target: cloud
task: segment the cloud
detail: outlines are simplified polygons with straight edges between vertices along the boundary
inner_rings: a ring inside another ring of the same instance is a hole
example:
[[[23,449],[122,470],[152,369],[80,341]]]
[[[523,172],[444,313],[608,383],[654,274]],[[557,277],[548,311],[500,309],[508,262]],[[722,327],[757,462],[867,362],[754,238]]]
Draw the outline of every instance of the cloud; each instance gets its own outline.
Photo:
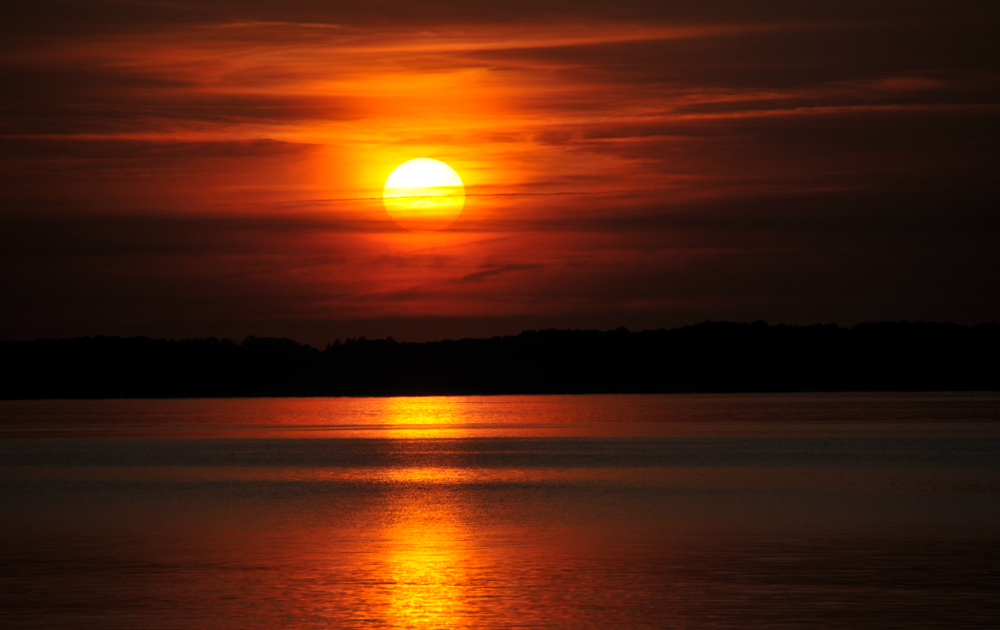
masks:
[[[539,269],[544,265],[538,264],[505,264],[507,265],[490,266],[482,270],[467,274],[456,281],[462,283],[468,283],[477,282],[504,274],[520,271]]]

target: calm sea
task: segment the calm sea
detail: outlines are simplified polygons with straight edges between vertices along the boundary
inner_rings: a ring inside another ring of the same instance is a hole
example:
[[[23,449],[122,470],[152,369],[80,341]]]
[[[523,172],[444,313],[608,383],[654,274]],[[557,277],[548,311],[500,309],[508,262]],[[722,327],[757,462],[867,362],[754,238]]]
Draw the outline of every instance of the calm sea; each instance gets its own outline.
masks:
[[[330,628],[1000,628],[1000,394],[793,394],[789,395],[699,395],[49,401],[0,401],[0,628],[117,628]]]

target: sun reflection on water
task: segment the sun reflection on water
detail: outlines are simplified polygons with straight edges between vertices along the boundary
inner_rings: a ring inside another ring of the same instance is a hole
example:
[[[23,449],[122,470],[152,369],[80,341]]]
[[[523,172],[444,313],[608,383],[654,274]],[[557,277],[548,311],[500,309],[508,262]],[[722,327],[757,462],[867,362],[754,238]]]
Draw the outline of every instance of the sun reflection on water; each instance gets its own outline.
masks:
[[[388,626],[402,628],[439,628],[468,626],[470,566],[474,563],[474,550],[468,524],[462,517],[463,501],[456,490],[447,488],[432,492],[426,490],[428,483],[455,481],[455,470],[464,470],[439,459],[438,466],[401,468],[392,471],[392,484],[400,490],[393,493],[389,519],[385,527],[382,560],[388,587],[385,608]],[[446,398],[383,398],[376,413],[386,425],[399,425],[399,430],[386,430],[387,438],[462,437],[469,432],[460,428],[472,421],[468,407],[453,404]]]
[[[411,496],[399,494],[392,505],[394,517],[386,527],[382,548],[382,561],[387,589],[384,609],[388,626],[403,628],[410,627],[429,628],[461,627],[470,625],[470,572],[478,561],[467,524],[460,516],[460,507],[447,496]]]
[[[393,438],[466,437],[472,435],[470,425],[475,423],[480,419],[474,406],[455,404],[453,400],[447,397],[420,397],[418,398],[390,398],[376,399],[370,410],[374,423],[386,426],[383,436]]]

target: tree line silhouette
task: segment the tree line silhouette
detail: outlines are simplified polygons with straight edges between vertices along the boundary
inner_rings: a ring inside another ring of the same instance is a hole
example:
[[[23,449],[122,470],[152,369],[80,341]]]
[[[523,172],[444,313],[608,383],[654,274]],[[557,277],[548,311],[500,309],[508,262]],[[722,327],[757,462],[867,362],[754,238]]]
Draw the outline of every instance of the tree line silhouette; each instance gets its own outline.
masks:
[[[1000,324],[965,326],[947,323],[872,323],[846,328],[835,325],[795,326],[748,323],[708,322],[683,328],[640,331],[554,330],[526,331],[514,336],[415,343],[363,338],[331,343],[321,350],[286,339],[249,337],[240,342],[217,338],[182,340],[106,337],[0,342],[0,355],[6,375],[0,383],[0,399],[59,398],[313,396],[705,392],[1000,390]]]

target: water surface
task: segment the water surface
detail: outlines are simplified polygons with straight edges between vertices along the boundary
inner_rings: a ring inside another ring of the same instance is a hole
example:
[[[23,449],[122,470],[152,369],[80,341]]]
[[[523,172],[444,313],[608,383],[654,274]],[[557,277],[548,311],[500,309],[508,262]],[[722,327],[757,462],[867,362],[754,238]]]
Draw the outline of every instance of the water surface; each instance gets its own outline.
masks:
[[[1000,628],[1000,396],[993,394],[797,394],[329,399],[10,401],[0,403],[0,627],[13,628],[867,628]]]

